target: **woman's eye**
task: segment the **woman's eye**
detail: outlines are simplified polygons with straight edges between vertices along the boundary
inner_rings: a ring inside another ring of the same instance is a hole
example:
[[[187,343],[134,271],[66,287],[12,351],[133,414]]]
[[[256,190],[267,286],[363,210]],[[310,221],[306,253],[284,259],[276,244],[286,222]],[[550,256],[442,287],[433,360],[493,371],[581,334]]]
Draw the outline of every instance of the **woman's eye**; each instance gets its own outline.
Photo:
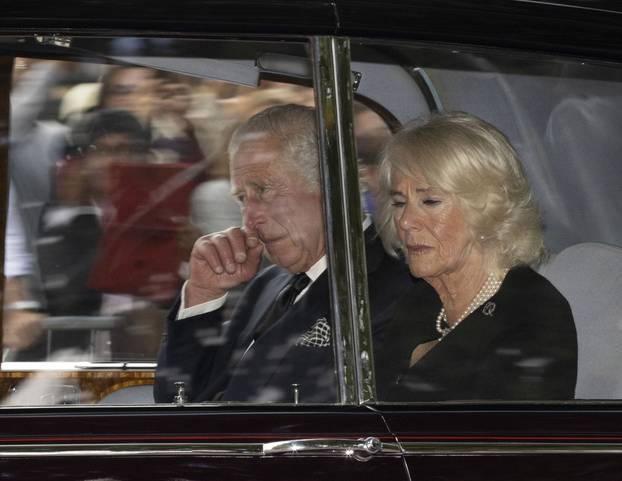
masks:
[[[441,203],[442,201],[439,199],[432,198],[428,198],[423,200],[423,204],[427,206],[435,206]]]
[[[406,204],[404,203],[406,202],[397,200],[392,200],[391,205],[394,207],[402,207]]]

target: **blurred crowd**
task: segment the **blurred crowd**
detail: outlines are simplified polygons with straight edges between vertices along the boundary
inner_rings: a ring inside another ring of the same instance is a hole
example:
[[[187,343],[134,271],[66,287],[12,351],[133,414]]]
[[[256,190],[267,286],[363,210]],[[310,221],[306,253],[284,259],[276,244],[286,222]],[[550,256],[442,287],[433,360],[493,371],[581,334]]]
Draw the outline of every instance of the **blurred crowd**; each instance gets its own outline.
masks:
[[[231,134],[240,123],[268,106],[291,103],[314,105],[312,87],[265,81],[253,88],[141,67],[16,59],[11,97],[10,151],[9,155],[10,197],[6,238],[3,343],[3,361],[34,361],[48,359],[53,352],[68,352],[61,360],[154,360],[167,312],[187,274],[186,261],[196,237],[240,224],[240,210],[230,195],[227,147]],[[376,165],[381,147],[390,132],[378,115],[358,104],[354,112],[365,211],[374,214],[373,196],[377,188]]]

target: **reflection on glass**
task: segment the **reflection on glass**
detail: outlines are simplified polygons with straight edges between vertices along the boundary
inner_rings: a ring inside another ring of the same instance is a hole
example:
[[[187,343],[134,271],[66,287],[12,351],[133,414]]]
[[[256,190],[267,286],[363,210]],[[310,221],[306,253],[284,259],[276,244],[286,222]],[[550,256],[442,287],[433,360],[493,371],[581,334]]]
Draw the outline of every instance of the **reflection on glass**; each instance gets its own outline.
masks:
[[[167,314],[189,273],[188,261],[193,244],[199,236],[242,225],[241,209],[231,195],[228,143],[237,125],[272,104],[313,104],[311,88],[265,81],[256,89],[135,66],[110,66],[60,61],[17,59],[12,94],[10,163],[11,193],[9,224],[6,235],[7,252],[3,334],[3,362],[17,371],[3,379],[3,386],[12,393],[4,402],[15,404],[91,403],[123,396],[113,396],[115,382],[136,388],[153,382],[153,373],[143,369],[155,365]],[[222,323],[204,341],[218,345],[245,284],[231,290],[223,308]],[[89,371],[92,385],[60,373],[67,370]],[[153,402],[152,388],[146,385],[137,402]],[[109,373],[124,367],[133,371],[117,374],[114,383]],[[33,368],[44,371],[32,375],[25,371]]]

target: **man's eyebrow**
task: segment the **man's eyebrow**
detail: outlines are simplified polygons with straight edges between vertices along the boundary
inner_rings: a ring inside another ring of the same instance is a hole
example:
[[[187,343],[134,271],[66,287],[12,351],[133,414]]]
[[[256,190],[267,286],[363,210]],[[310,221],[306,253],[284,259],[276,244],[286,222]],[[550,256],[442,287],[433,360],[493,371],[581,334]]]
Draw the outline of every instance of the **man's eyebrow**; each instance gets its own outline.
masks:
[[[400,195],[403,196],[403,193],[400,191],[395,190],[391,190],[389,194],[390,194],[390,196]]]

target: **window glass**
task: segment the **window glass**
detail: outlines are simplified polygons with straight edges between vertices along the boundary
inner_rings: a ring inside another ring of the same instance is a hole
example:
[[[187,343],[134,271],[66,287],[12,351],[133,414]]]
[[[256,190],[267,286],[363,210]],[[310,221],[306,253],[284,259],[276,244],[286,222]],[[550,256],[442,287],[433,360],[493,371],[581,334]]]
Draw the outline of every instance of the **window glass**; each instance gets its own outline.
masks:
[[[37,46],[24,41],[25,56],[15,58],[11,93],[10,176],[3,331],[2,394],[5,404],[148,403],[156,401],[337,402],[313,96],[311,78],[290,76],[288,65],[301,65],[310,71],[304,43],[289,43],[76,38],[71,45],[72,60],[55,60],[66,53],[49,46],[45,59],[36,58]],[[274,58],[281,67],[270,67]]]
[[[620,140],[619,130],[622,95],[622,71],[618,65],[502,52],[407,46],[353,44],[352,69],[359,74],[358,96],[398,131],[384,147],[374,219],[387,248],[410,270],[411,279],[397,281],[390,287],[397,298],[390,322],[374,325],[377,400],[381,402],[464,401],[545,401],[577,399],[619,399],[622,395],[620,336],[622,242]]]

